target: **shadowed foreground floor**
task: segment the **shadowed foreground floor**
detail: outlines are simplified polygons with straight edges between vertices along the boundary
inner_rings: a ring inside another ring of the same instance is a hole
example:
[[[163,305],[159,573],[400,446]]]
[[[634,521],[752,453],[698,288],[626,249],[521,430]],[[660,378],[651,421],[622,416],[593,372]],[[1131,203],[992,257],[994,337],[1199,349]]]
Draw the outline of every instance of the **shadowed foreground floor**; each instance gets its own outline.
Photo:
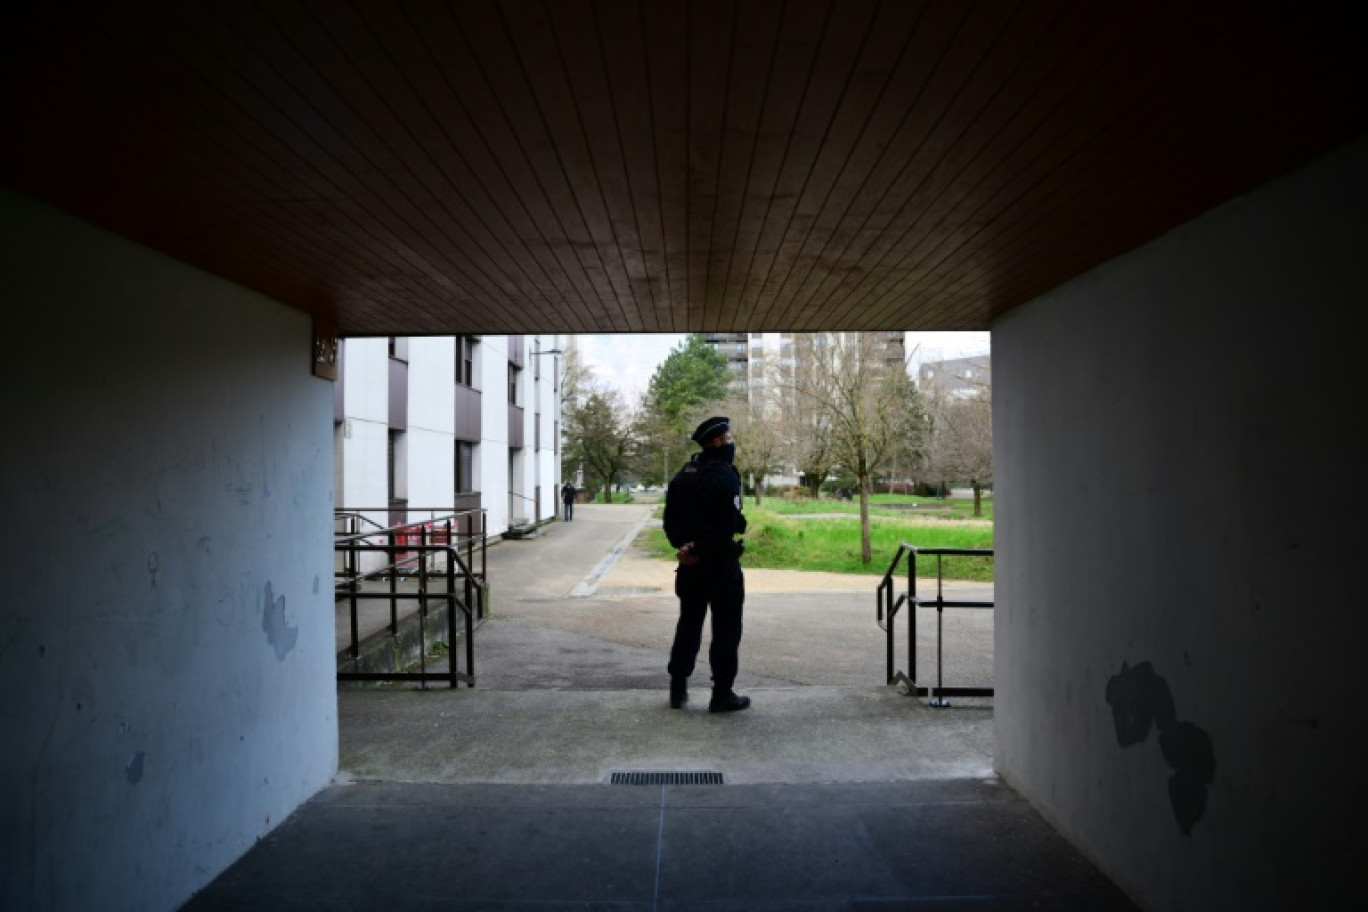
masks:
[[[649,520],[649,508],[581,505],[572,524],[554,523],[532,540],[503,542],[489,552],[494,614],[476,634],[477,688],[339,690],[339,776],[184,907],[189,912],[209,910],[563,910],[955,910],[1135,910],[1125,896],[993,772],[992,700],[966,700],[937,709],[885,685],[884,633],[874,624],[873,582],[801,574],[749,573],[739,689],[755,698],[753,708],[733,715],[707,713],[706,637],[689,707],[669,710],[663,666],[676,614],[669,567],[643,559],[630,545]],[[991,610],[945,615],[945,684],[991,685]],[[919,664],[927,669],[935,654],[934,621],[919,624]],[[692,773],[712,773],[722,784],[673,784]],[[647,784],[613,784],[630,773]]]

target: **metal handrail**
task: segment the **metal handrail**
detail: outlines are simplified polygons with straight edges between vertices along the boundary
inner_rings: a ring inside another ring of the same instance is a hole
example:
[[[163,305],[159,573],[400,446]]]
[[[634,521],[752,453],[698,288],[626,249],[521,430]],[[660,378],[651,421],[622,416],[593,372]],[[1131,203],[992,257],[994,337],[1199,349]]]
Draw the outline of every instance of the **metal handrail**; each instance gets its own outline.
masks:
[[[448,540],[454,542],[465,541],[468,563],[473,564],[477,541],[479,546],[480,566],[479,578],[487,578],[487,514],[483,508],[454,511],[443,508],[426,508],[408,507],[405,512],[412,514],[425,512],[429,514],[427,519],[412,520],[398,525],[382,527],[364,513],[388,513],[388,508],[350,508],[335,510],[335,520],[346,517],[361,519],[377,528],[366,533],[354,529],[349,534],[335,534],[335,543],[384,535],[394,538],[411,536],[420,526],[444,523],[448,534],[455,528],[455,537]],[[371,572],[367,578],[382,576],[390,570],[386,567]],[[410,567],[415,563],[414,558],[396,562],[401,566]],[[478,517],[478,529],[475,521]]]
[[[377,531],[382,531],[385,527],[380,523],[372,519],[360,510],[334,510],[334,517],[335,521],[346,519],[354,521],[359,521],[367,523]]]
[[[399,604],[406,600],[417,600],[420,672],[338,672],[338,680],[375,681],[446,680],[455,688],[461,680],[474,687],[473,631],[477,620],[484,620],[487,602],[487,524],[483,509],[437,515],[437,510],[409,512],[429,512],[429,519],[383,528],[357,510],[336,510],[335,518],[349,521],[350,531],[335,533],[335,550],[343,556],[343,566],[334,579],[338,599],[347,599],[350,617],[350,653],[353,660],[360,657],[359,601],[374,599],[389,600],[389,635],[399,636]],[[427,645],[426,619],[429,600],[448,603],[448,643],[454,648],[457,636],[454,612],[459,609],[465,616],[466,658],[467,673],[458,670],[455,654],[451,652],[447,672],[428,672],[426,665]],[[430,570],[433,560],[445,556],[444,592],[429,592]],[[389,559],[380,567],[364,572],[360,567],[360,555],[368,553],[385,554]],[[399,574],[417,577],[418,587],[416,594],[398,591]],[[361,583],[385,578],[389,584],[387,592],[361,592]],[[480,573],[473,572],[477,542],[480,554]],[[457,594],[456,576],[463,581],[463,597]],[[362,520],[375,528],[357,532]]]
[[[356,624],[356,601],[366,599],[413,599],[418,600],[420,672],[381,671],[373,672],[337,671],[338,681],[418,681],[425,684],[430,681],[446,681],[454,689],[463,681],[473,688],[476,682],[473,636],[475,611],[470,595],[478,592],[482,602],[484,587],[481,583],[473,589],[470,577],[466,576],[467,598],[463,602],[456,593],[454,571],[459,562],[459,556],[453,547],[421,544],[413,546],[424,552],[443,552],[447,555],[446,592],[434,593],[426,588],[426,573],[417,593],[363,593],[354,588],[347,594],[352,604],[351,652],[354,659],[359,656],[359,642]],[[426,622],[428,604],[430,600],[445,601],[447,606],[447,641],[449,647],[457,641],[456,610],[460,611],[464,618],[466,672],[459,671],[455,652],[449,650],[448,669],[444,672],[426,670]],[[390,545],[359,545],[354,543],[348,546],[349,552],[390,551]]]
[[[995,691],[993,687],[943,686],[943,612],[945,608],[995,608],[993,600],[946,600],[943,590],[942,556],[993,557],[994,549],[922,548],[903,541],[899,547],[876,589],[876,622],[886,635],[886,684],[899,686],[909,696],[929,696],[929,705],[941,707],[949,706],[948,696],[992,697]],[[935,686],[920,686],[917,682],[916,653],[916,609],[924,605],[935,605],[937,612],[937,681]],[[934,599],[922,599],[917,596],[917,572],[916,561],[918,555],[934,556],[936,560],[936,595]],[[908,673],[895,670],[895,617],[904,604],[910,606],[907,628]],[[894,598],[894,577],[904,555],[908,555],[907,568],[907,591]]]
[[[537,515],[538,505],[536,498],[518,493],[520,492],[508,491],[510,497],[518,498],[532,505],[532,515],[529,521],[534,524],[540,523],[540,519]],[[510,514],[512,513],[512,503],[510,503]],[[510,525],[513,517],[510,515]]]

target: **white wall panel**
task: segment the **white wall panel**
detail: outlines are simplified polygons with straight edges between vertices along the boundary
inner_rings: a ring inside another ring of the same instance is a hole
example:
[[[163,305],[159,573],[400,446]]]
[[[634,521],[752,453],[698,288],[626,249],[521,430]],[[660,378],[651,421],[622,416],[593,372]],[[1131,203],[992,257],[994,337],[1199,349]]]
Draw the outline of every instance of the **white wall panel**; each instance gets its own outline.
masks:
[[[483,336],[478,347],[476,370],[479,377],[478,387],[482,390],[482,436],[477,455],[477,483],[482,495],[490,535],[500,535],[509,527],[508,417],[507,386],[508,352],[506,336]]]
[[[331,564],[332,384],[310,375],[311,331],[309,317],[14,195],[0,190],[0,255],[11,344],[2,365],[8,433],[0,458],[0,498],[5,518],[0,547],[8,592],[0,605],[0,721],[10,736],[0,757],[0,907],[8,909],[174,909],[271,830],[335,775],[338,755]]]
[[[1345,323],[1368,299],[1363,257],[1368,242],[1368,143],[1360,142],[1069,283],[997,322],[992,336],[997,484],[996,763],[1004,776],[1147,907],[1166,910],[1331,908],[1360,889],[1349,859],[1363,856],[1362,802],[1339,793],[1360,773],[1359,663],[1368,632],[1359,576],[1368,554],[1361,526],[1368,504],[1363,471],[1343,459],[1345,435],[1362,410],[1361,337]]]
[[[408,339],[409,353],[409,398],[408,421],[409,429],[418,429],[450,435],[454,432],[455,400],[455,339],[449,337],[416,337]]]

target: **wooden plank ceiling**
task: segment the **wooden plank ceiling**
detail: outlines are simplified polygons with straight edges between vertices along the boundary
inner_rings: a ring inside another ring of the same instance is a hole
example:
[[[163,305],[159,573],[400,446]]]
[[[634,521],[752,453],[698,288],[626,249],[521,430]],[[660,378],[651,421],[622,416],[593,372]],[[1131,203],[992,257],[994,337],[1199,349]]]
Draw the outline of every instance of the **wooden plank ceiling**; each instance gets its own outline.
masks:
[[[479,333],[986,329],[995,317],[1075,275],[1368,130],[1366,4],[1313,2],[853,0],[512,0],[508,2],[293,0],[47,2],[12,5],[4,41],[0,183],[316,315],[345,335]]]

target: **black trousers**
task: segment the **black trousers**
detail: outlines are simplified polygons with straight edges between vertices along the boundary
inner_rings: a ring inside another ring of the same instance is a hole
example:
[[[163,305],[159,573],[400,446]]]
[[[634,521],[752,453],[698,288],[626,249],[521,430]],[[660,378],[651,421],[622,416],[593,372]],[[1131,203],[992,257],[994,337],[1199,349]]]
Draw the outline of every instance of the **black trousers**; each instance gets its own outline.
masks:
[[[574,501],[564,501],[564,518],[566,522],[573,518],[573,509]]]
[[[738,649],[741,638],[744,595],[744,577],[740,565],[734,562],[709,566],[706,562],[690,567],[680,566],[676,572],[675,591],[680,600],[680,610],[667,671],[672,678],[687,678],[693,673],[700,648],[704,621],[711,608],[711,636],[709,659],[715,691],[726,691],[732,689],[738,669]]]

